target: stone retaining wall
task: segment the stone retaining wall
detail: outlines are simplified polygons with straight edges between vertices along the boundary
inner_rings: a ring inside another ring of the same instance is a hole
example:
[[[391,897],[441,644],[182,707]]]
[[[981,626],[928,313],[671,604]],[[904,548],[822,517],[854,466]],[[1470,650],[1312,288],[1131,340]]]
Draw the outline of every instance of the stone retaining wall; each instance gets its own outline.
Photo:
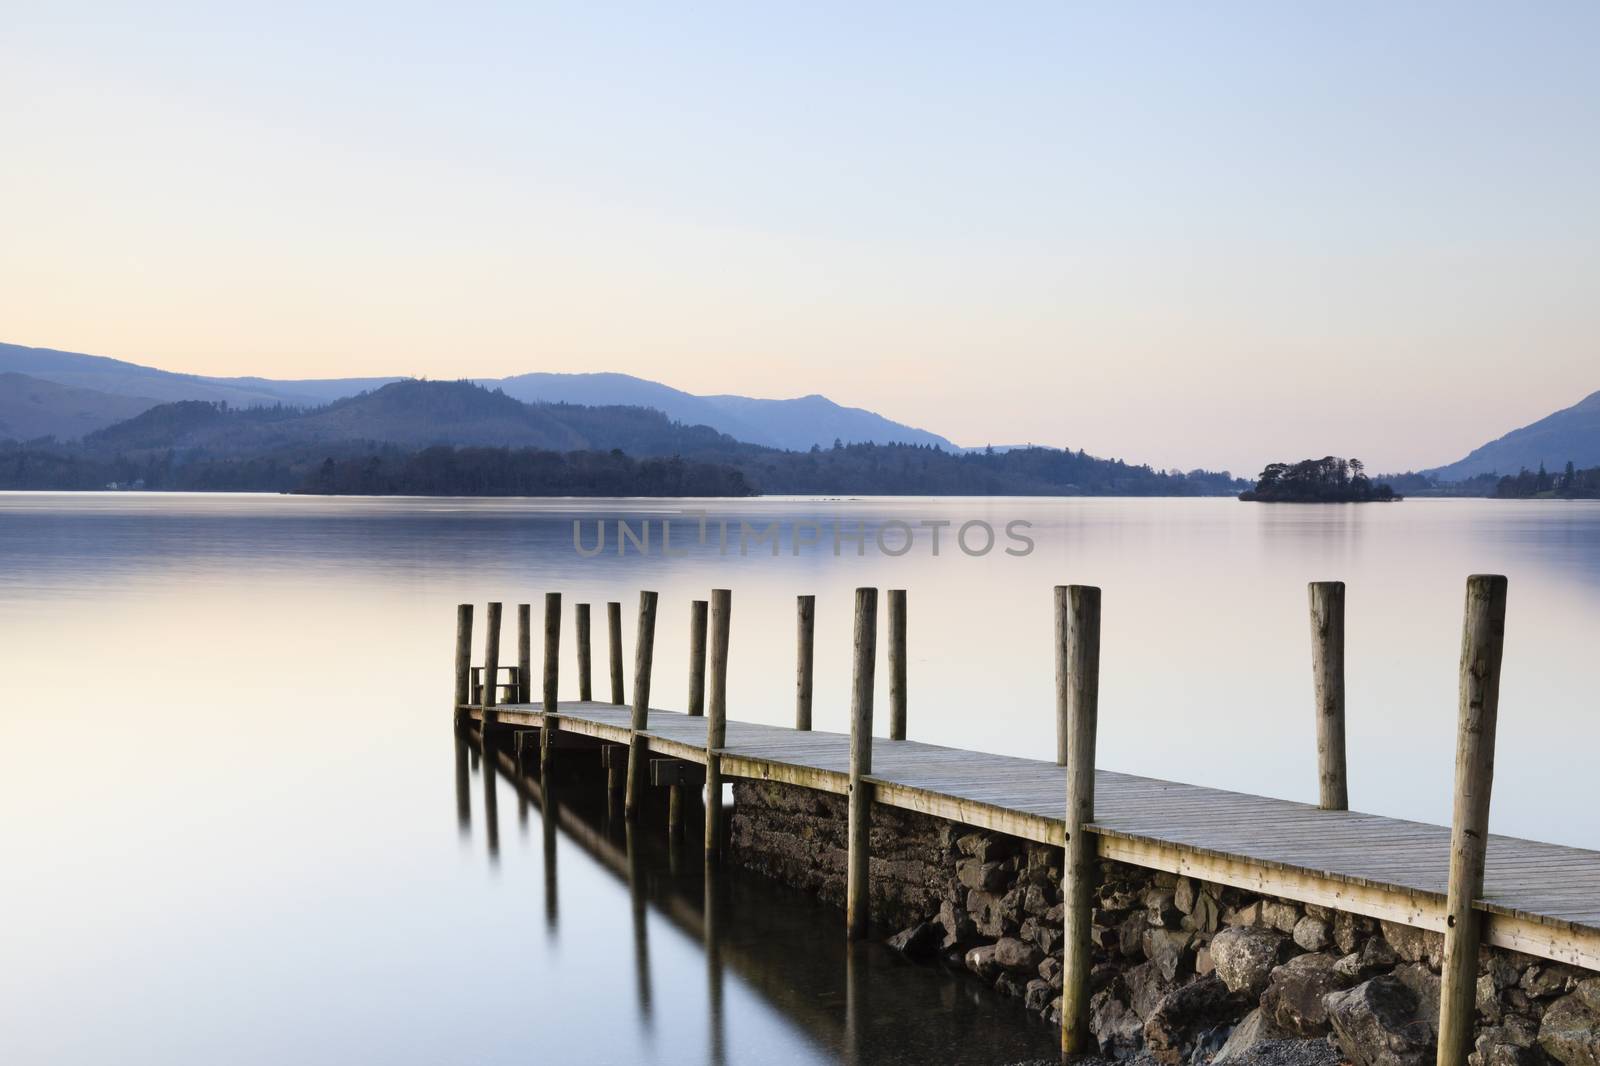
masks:
[[[1103,1054],[1117,1058],[1147,1057],[1161,1063],[1227,1063],[1272,1040],[1326,1040],[1360,1066],[1429,1066],[1435,1059],[1442,935],[1108,861],[1103,864],[1094,912],[1091,1023]],[[1061,850],[905,811],[873,808],[870,902],[874,924],[897,931],[889,943],[910,956],[962,967],[1004,995],[1016,996],[1053,1021],[1059,1018],[1062,931]],[[1600,1066],[1600,975],[1499,949],[1485,948],[1480,961],[1477,1038],[1470,1066]],[[737,781],[729,854],[733,861],[843,906],[847,813],[845,797],[769,782]]]

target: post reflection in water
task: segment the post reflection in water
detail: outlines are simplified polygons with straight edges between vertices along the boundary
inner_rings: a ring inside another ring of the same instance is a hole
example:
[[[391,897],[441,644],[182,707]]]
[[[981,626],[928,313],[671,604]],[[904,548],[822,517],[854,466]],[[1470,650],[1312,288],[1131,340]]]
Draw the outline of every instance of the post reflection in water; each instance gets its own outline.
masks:
[[[457,824],[460,835],[464,838],[470,837],[471,821],[470,778],[468,743],[464,731],[459,727],[454,730],[454,759]]]
[[[497,800],[497,770],[495,753],[490,747],[490,732],[486,730],[481,733],[483,747],[482,768],[483,766],[484,816],[487,851],[491,862],[497,865],[499,857],[498,815]]]
[[[481,752],[488,820],[492,822],[491,784],[502,778],[541,817],[546,936],[553,941],[558,929],[557,833],[563,834],[627,891],[638,1017],[635,1058],[677,1062],[704,1061],[714,1066],[745,1060],[729,1031],[729,1013],[737,1015],[735,1035],[760,1018],[784,1031],[783,1045],[761,1045],[771,1061],[803,1063],[1008,1063],[1057,1054],[1058,1031],[1013,1001],[1002,999],[960,971],[909,964],[877,942],[847,943],[838,909],[731,865],[687,861],[681,847],[697,846],[703,835],[704,803],[685,804],[683,837],[694,845],[680,845],[667,830],[665,805],[652,793],[635,824],[614,816],[597,752],[568,748],[541,778],[536,760],[520,760],[508,749],[516,737],[491,730],[487,743],[479,730],[458,741],[458,767],[465,753]],[[670,941],[666,956],[652,959],[649,923],[659,917],[698,944],[705,963],[704,1048],[686,1047],[668,1026],[685,990],[681,980],[656,987],[655,968],[673,969],[677,943]],[[457,808],[469,790],[457,776]]]

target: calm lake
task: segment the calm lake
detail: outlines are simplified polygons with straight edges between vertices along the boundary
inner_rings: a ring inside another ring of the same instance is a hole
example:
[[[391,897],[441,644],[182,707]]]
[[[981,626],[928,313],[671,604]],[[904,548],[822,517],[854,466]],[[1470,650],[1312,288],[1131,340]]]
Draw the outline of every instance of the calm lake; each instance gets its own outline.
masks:
[[[844,950],[842,916],[759,880],[727,873],[705,886],[695,846],[675,856],[651,826],[630,841],[578,803],[548,829],[505,779],[470,761],[468,789],[458,793],[449,711],[455,603],[566,596],[565,697],[571,699],[570,603],[623,600],[629,668],[638,589],[661,592],[653,702],[680,707],[687,687],[687,604],[716,585],[733,589],[729,717],[783,724],[792,719],[795,594],[817,595],[816,727],[847,729],[851,589],[861,584],[909,589],[911,737],[1044,759],[1054,756],[1051,586],[1079,581],[1104,587],[1099,765],[1108,768],[1314,802],[1315,786],[1307,580],[1346,580],[1350,788],[1353,808],[1442,823],[1449,820],[1463,581],[1473,571],[1509,574],[1510,598],[1492,821],[1495,831],[1600,849],[1593,762],[1600,743],[1594,657],[1600,645],[1600,504],[1432,499],[1363,506],[1252,505],[1230,500],[1032,499],[665,501],[404,500],[234,496],[0,494],[0,1024],[7,1062],[927,1062],[997,1063],[1053,1054],[1054,1031],[961,975],[904,964],[882,949]],[[653,526],[650,554],[616,546],[616,519]],[[969,555],[956,536],[964,523],[988,523],[995,546]],[[780,553],[740,538],[741,520],[757,531],[777,521]],[[573,548],[574,518],[589,549],[603,520],[607,549],[590,559]],[[833,524],[867,535],[833,552]],[[659,521],[671,517],[673,556],[661,554]],[[702,928],[707,899],[717,912],[714,938]]]

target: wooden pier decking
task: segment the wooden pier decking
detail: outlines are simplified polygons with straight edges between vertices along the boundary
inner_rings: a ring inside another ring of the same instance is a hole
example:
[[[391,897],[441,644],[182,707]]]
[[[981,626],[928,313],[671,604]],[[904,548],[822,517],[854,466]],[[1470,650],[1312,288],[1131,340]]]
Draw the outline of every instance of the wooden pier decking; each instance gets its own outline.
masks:
[[[1100,770],[1096,774],[1094,833],[1099,856],[1436,931],[1444,931],[1451,831],[1444,827]],[[872,743],[872,801],[1047,843],[1062,844],[1066,769],[1048,762],[875,737]],[[1485,940],[1491,945],[1600,970],[1600,852],[1491,835],[1483,893],[1474,906],[1485,913]],[[849,735],[728,720],[725,746],[719,749],[723,777],[773,780],[843,795],[849,781]],[[648,729],[641,734],[650,755],[705,764],[707,718],[651,708]],[[558,730],[625,746],[632,739],[630,708],[613,704],[572,701],[557,704]],[[504,704],[488,708],[492,723],[541,728],[546,716],[538,704]],[[484,707],[462,707],[463,716],[481,722]]]

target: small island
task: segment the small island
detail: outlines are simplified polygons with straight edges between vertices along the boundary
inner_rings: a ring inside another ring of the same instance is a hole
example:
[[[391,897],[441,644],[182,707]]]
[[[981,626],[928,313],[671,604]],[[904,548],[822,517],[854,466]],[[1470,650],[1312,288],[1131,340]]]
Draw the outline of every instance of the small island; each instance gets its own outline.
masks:
[[[1294,464],[1270,463],[1262,472],[1254,488],[1241,493],[1239,500],[1258,502],[1390,502],[1404,499],[1385,483],[1374,483],[1365,473],[1361,460],[1328,456],[1321,459],[1307,459]]]

